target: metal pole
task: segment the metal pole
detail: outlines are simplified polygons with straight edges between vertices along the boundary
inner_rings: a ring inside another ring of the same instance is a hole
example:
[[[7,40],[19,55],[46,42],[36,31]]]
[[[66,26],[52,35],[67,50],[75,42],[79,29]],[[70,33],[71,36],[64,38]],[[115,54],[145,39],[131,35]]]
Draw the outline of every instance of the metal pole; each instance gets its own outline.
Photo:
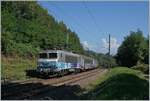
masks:
[[[111,67],[110,56],[110,50],[111,44],[110,33],[109,36],[109,54],[108,52],[109,58],[109,63],[110,61],[109,65],[109,69]]]
[[[66,36],[67,36],[66,41],[66,49],[68,49],[69,37],[69,33],[67,33]]]
[[[110,33],[109,36],[109,51],[108,55],[110,56]]]

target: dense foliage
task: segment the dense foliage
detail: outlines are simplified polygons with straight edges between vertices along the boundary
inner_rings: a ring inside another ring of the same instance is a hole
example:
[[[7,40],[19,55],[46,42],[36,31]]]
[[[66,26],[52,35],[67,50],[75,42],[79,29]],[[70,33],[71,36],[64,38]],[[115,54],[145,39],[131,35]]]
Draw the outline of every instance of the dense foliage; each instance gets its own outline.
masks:
[[[116,57],[119,64],[125,66],[130,67],[136,65],[140,63],[147,63],[148,65],[148,56],[149,52],[147,51],[149,51],[148,38],[147,40],[144,36],[143,38],[143,34],[142,31],[138,30],[136,31],[138,32],[131,32],[129,36],[125,37],[123,42],[119,48],[118,50],[117,57]]]
[[[23,56],[34,56],[39,50],[44,49],[64,49],[75,52],[79,53],[83,53],[83,48],[76,33],[67,28],[65,24],[62,22],[57,22],[52,16],[48,14],[48,11],[44,9],[39,5],[38,6],[37,2],[31,1],[26,2],[26,1],[16,1],[10,2],[12,1],[7,2],[3,1],[1,3],[1,9],[2,29],[2,53],[6,55],[12,55],[17,54]],[[69,44],[67,49],[66,47],[66,41],[67,33],[69,38],[68,42]]]
[[[144,74],[149,74],[149,64],[144,64],[140,63],[142,64],[138,64],[130,68],[142,71]]]

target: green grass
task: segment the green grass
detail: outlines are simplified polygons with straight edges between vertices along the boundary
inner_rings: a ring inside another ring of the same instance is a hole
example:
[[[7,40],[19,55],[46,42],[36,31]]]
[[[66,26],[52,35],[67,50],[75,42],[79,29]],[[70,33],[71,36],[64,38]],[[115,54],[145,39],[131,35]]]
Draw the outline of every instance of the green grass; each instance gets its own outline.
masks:
[[[124,67],[116,67],[118,68],[113,68],[109,70],[106,74],[101,77],[95,83],[93,87],[88,93],[83,96],[83,99],[106,100],[144,100],[149,98],[149,92],[148,87],[149,89],[149,84],[148,80],[145,79],[142,73],[142,72],[135,70]]]
[[[17,57],[16,58],[6,57],[2,56],[1,61],[1,75],[2,79],[5,79],[10,81],[11,80],[22,80],[29,79],[26,75],[26,70],[32,69],[36,69],[36,60],[34,59],[23,58]]]

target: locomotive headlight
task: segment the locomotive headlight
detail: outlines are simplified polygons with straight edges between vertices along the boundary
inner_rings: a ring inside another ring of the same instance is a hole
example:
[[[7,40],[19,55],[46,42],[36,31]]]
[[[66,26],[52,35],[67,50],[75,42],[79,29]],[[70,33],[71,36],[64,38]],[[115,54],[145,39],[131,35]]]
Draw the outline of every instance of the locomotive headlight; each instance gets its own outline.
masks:
[[[40,63],[38,61],[37,65],[40,66]]]
[[[37,64],[38,66],[42,66],[42,62],[38,62]]]

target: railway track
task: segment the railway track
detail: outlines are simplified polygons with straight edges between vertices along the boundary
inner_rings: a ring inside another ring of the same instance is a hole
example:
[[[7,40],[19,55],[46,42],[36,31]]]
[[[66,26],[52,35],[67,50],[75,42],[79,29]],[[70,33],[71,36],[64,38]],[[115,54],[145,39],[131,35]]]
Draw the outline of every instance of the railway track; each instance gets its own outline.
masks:
[[[97,69],[93,70],[77,74],[78,75],[73,75],[60,78],[55,78],[47,80],[41,80],[32,82],[33,84],[32,88],[31,85],[29,89],[27,85],[26,89],[25,86],[23,89],[15,88],[15,87],[10,90],[12,91],[8,93],[6,92],[7,93],[2,93],[2,99],[15,99],[13,100],[21,99],[19,100],[24,99],[29,99],[33,96],[41,94],[48,91],[53,90],[57,87],[59,86],[72,84],[76,82],[77,81],[79,81],[95,75],[97,73],[99,73],[105,70],[103,69]],[[41,85],[34,86],[37,82],[41,83]],[[18,92],[13,92],[12,93],[13,89],[17,91],[18,89]],[[51,89],[50,87],[51,84]],[[19,97],[18,95],[19,92]],[[44,84],[44,88],[43,86]],[[25,84],[26,86],[26,83]]]
[[[37,83],[41,83],[45,85],[48,84],[56,84],[66,81],[70,79],[77,78],[83,75],[88,73],[89,72],[93,72],[97,70],[96,68],[95,70],[83,72],[76,75],[67,75],[63,77],[59,78],[53,78],[44,80],[42,79],[30,80],[15,82],[8,85],[7,84],[2,87],[2,91],[5,91],[3,92],[2,93],[2,97],[8,96],[7,97],[17,94],[16,93],[18,94],[18,91],[20,92],[24,92],[28,91],[28,83],[29,84],[33,84],[33,85]],[[31,90],[32,89],[35,89],[40,86],[35,87],[35,86],[30,85]],[[12,95],[12,91],[14,91],[13,93]],[[25,89],[26,87],[27,89]],[[16,90],[17,92],[15,92]],[[15,91],[14,90],[15,88]]]

